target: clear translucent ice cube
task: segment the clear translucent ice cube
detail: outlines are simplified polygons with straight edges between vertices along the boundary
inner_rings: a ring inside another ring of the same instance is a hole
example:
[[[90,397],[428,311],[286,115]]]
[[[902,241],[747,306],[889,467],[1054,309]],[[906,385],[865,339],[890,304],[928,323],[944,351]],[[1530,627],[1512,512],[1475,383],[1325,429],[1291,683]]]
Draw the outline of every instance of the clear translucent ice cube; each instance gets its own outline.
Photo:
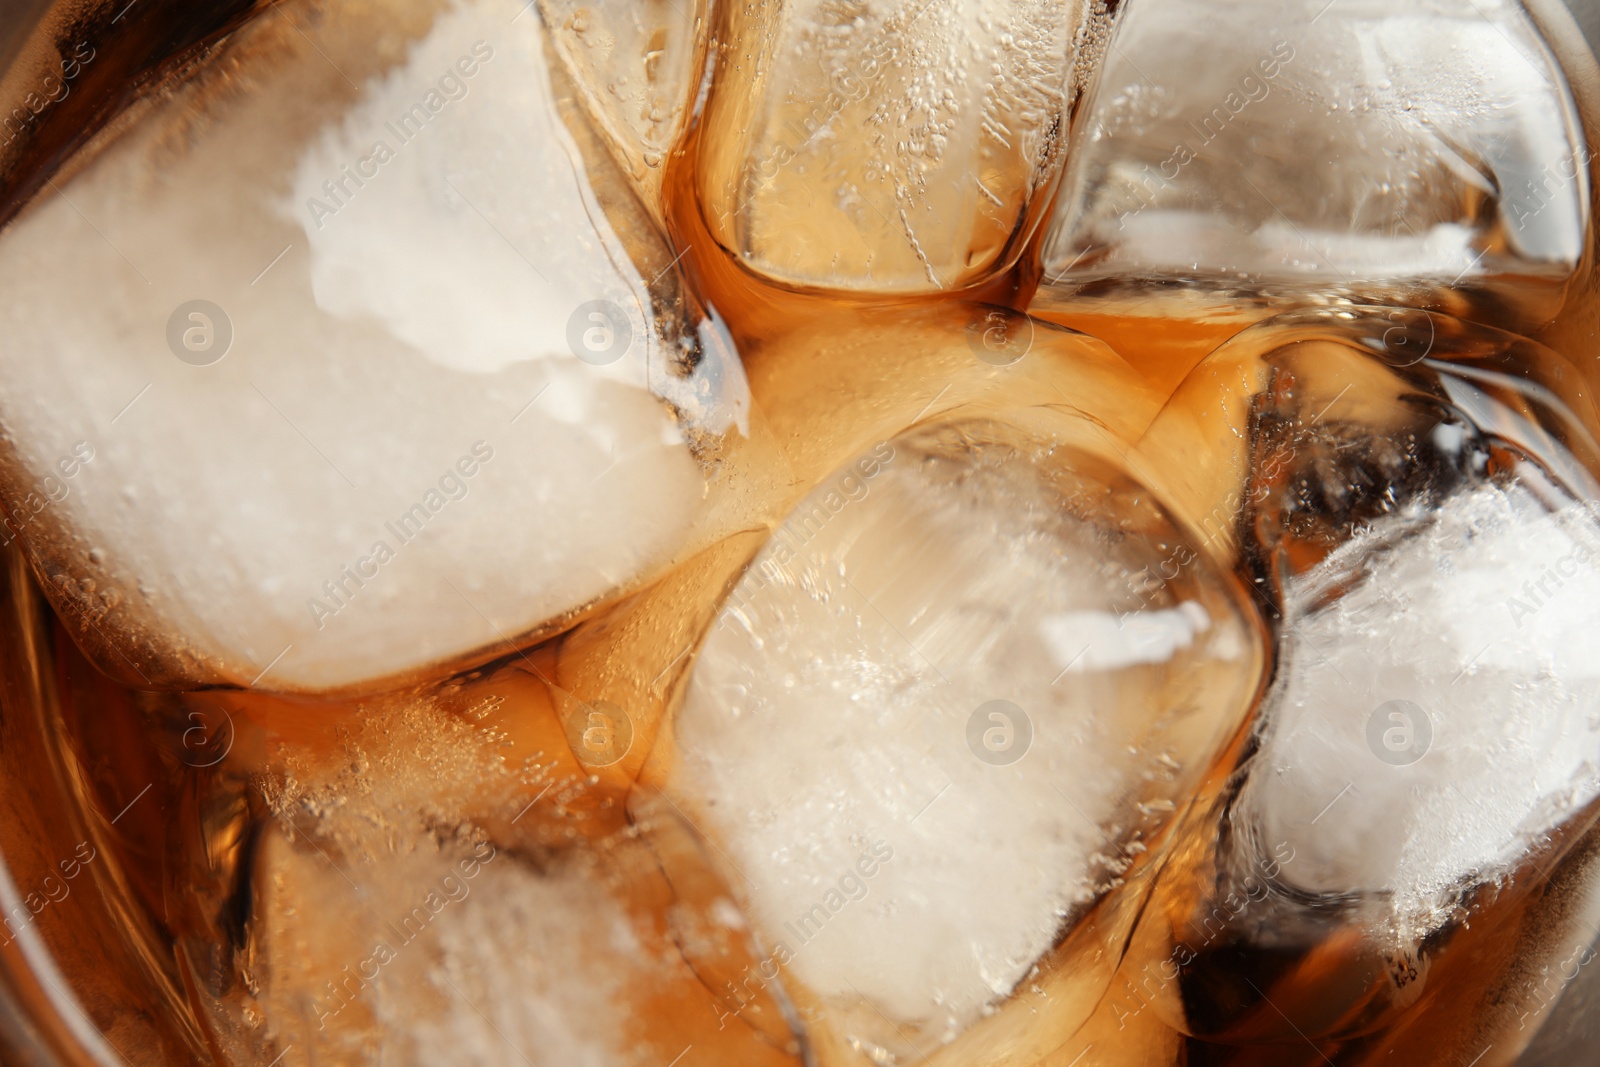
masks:
[[[1168,520],[1156,494],[1121,469],[1117,454],[1071,445],[1071,419],[1023,430],[995,421],[953,419],[883,441],[828,478],[792,513],[735,588],[699,651],[676,724],[669,795],[719,844],[768,955],[775,957],[820,1049],[856,1048],[873,1060],[924,1055],[959,1064],[1029,1062],[1057,1047],[1086,1019],[1109,979],[1103,947],[1116,956],[1116,922],[1079,924],[1109,892],[1136,909],[1144,863],[1245,711],[1257,679],[1257,638],[1235,586],[1212,569]]]
[[[699,86],[706,54],[707,0],[541,0],[540,7],[559,53],[568,66],[620,162],[652,208],[660,211],[664,163],[687,125]]]
[[[347,686],[498,648],[664,566],[683,550],[709,509],[705,464],[745,421],[743,373],[670,268],[673,258],[620,176],[551,87],[541,19],[510,2],[468,0],[433,13],[406,3],[312,14],[310,5],[278,5],[251,23],[230,43],[227,62],[141,107],[74,172],[60,174],[0,238],[0,405],[9,435],[8,507],[58,604],[106,665],[138,684],[224,681],[294,689]]]
[[[1012,238],[1027,232],[1060,159],[1078,48],[1105,17],[1091,0],[965,0],[874,0],[857,4],[802,0],[796,3],[723,5],[721,39],[698,147],[697,187],[702,213],[714,239],[749,269],[781,283],[824,288],[917,291],[959,288],[983,279],[1017,250]]]
[[[1584,250],[1589,200],[1589,158],[1565,76],[1528,15],[1516,0],[1432,0],[1400,6],[1375,0],[1141,1],[1120,14],[1097,81],[1076,123],[1068,167],[1043,249],[1044,286],[1035,306],[1064,305],[1079,284],[1116,277],[1203,278],[1209,286],[1284,290],[1475,285],[1488,279],[1528,289],[1548,312]]]

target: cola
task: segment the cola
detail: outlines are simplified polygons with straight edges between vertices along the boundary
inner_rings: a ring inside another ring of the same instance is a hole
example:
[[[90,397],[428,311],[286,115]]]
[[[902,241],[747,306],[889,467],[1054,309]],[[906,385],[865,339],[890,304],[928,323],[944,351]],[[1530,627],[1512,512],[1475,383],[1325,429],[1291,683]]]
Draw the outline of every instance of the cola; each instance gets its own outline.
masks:
[[[303,3],[44,5],[1,32],[0,491],[5,526],[0,705],[0,1059],[55,1064],[1010,1065],[1573,1062],[1591,1053],[1600,762],[1600,425],[1591,355],[1593,58],[1564,11],[1510,0],[1257,4],[999,0],[785,3]]]

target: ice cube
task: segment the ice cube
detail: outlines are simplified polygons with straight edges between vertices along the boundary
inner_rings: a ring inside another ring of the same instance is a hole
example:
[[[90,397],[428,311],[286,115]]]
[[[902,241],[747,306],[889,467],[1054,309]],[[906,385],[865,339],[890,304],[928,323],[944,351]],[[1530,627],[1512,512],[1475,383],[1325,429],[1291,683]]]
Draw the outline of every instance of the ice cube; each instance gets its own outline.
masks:
[[[1434,0],[1397,7],[1373,0],[1147,2],[1119,16],[1097,81],[1078,120],[1063,186],[1043,248],[1044,285],[1034,307],[1069,309],[1073,292],[1091,283],[1148,276],[1275,293],[1399,290],[1495,284],[1533,317],[1548,317],[1585,248],[1589,199],[1588,155],[1566,77],[1528,14],[1513,0]]]
[[[744,919],[678,816],[643,806],[624,814],[625,784],[581,772],[535,676],[515,668],[426,695],[374,701],[344,715],[256,696],[220,695],[238,730],[228,761],[192,780],[203,836],[178,835],[168,909],[187,938],[181,946],[204,1018],[234,1062],[267,1065],[288,1053],[314,1062],[632,1067],[669,1063],[691,1045],[706,1062],[797,1067],[801,1047],[777,998],[734,1015],[718,977],[759,967]]]
[[[411,893],[387,893],[370,918],[343,904],[347,936],[332,938],[315,923],[318,910],[351,897],[352,889],[311,847],[295,851],[284,836],[271,834],[257,859],[271,875],[259,913],[264,934],[257,950],[271,969],[261,1014],[287,1018],[277,1048],[349,1062],[367,1062],[381,1045],[385,1060],[406,1064],[572,1064],[601,1067],[630,1062],[629,1049],[609,1010],[634,971],[653,977],[654,963],[625,914],[577,873],[540,875],[492,846],[448,853],[435,862],[358,873],[364,881],[374,877]],[[296,1001],[310,1017],[296,1027]]]
[[[1281,349],[1270,358],[1275,381],[1256,409],[1257,467],[1248,495],[1251,524],[1272,569],[1283,576],[1283,662],[1265,708],[1262,748],[1235,811],[1270,841],[1289,840],[1299,857],[1287,878],[1302,889],[1325,894],[1371,893],[1387,900],[1400,942],[1415,942],[1442,924],[1461,891],[1506,877],[1600,790],[1600,681],[1591,654],[1600,605],[1600,530],[1591,433],[1560,393],[1587,411],[1569,367],[1524,341],[1521,355],[1537,367],[1522,382],[1502,377],[1487,352],[1463,351],[1441,325],[1431,350],[1417,350],[1385,388],[1357,385],[1362,395],[1323,405],[1320,396],[1352,378],[1329,351]],[[1479,331],[1477,343],[1515,344],[1508,336]],[[1567,381],[1560,392],[1542,390],[1539,379]]]
[[[617,158],[654,211],[661,211],[661,189],[666,158],[676,146],[688,120],[701,82],[706,53],[707,21],[705,0],[542,0],[540,7],[557,50],[571,72],[595,121],[603,130]]]
[[[1287,644],[1281,678],[1266,708],[1270,724],[1236,817],[1254,822],[1266,839],[1291,841],[1298,857],[1289,875],[1294,885],[1320,894],[1376,893],[1388,898],[1403,939],[1415,940],[1440,926],[1461,889],[1508,876],[1548,833],[1600,795],[1600,670],[1593,653],[1600,622],[1600,523],[1589,507],[1573,502],[1552,505],[1537,475],[1531,483],[1485,484],[1372,524],[1291,586],[1286,606]]]
[[[1115,451],[1072,443],[1082,419],[1063,415],[1025,431],[993,419],[950,417],[876,445],[815,487],[745,572],[699,651],[675,727],[675,763],[666,791],[724,854],[766,951],[774,956],[820,1047],[851,1045],[878,1059],[942,1053],[940,1063],[1030,1062],[1060,1045],[1089,1014],[1111,977],[1104,961],[1117,958],[1117,922],[1079,924],[1095,903],[1128,881],[1123,902],[1136,909],[1144,866],[1222,743],[1240,724],[1259,674],[1258,646],[1238,588],[1214,570],[1167,518],[1158,493],[1128,474]],[[1009,996],[1026,994],[1013,1012],[1000,1010]]]
[[[1212,1040],[1261,1041],[1349,1037],[1384,1025],[1431,987],[1429,973],[1466,918],[1488,924],[1522,893],[1563,858],[1574,823],[1600,790],[1600,680],[1590,663],[1600,572],[1594,415],[1575,370],[1550,351],[1513,335],[1425,313],[1355,308],[1286,314],[1242,333],[1195,370],[1141,443],[1140,454],[1171,454],[1202,438],[1226,443],[1190,469],[1173,496],[1211,554],[1249,572],[1281,638],[1273,686],[1263,699],[1254,749],[1227,788],[1212,793],[1134,936],[1145,993],[1174,1027]]]
[[[550,88],[540,19],[509,2],[465,0],[433,15],[403,1],[360,12],[277,5],[236,34],[226,58],[133,115],[71,174],[60,174],[0,239],[0,407],[7,429],[9,534],[21,534],[57,604],[109,667],[138,684],[229,682],[299,690],[353,685],[495,650],[654,572],[685,551],[708,507],[707,471],[747,419],[740,364],[671,269],[673,257],[603,154],[579,153]]]
[[[778,282],[804,286],[901,292],[962,288],[981,280],[1020,251],[1016,238],[1030,231],[1061,155],[1067,116],[1077,88],[1073,73],[1079,47],[1107,18],[1102,5],[1090,0],[971,0],[942,4],[919,0],[882,0],[844,5],[821,0],[782,4],[728,6],[699,141],[696,185],[702,213],[714,239],[749,269]]]

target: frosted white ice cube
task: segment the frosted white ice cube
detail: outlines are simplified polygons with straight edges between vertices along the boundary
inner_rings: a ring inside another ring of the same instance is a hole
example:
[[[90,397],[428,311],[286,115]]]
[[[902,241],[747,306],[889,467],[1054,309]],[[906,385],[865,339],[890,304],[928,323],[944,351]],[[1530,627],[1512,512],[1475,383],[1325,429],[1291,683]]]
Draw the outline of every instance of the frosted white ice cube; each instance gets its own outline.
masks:
[[[1428,514],[1414,507],[1367,528],[1290,586],[1285,609],[1285,650],[1280,679],[1266,705],[1264,741],[1239,802],[1238,817],[1259,827],[1265,840],[1289,842],[1297,857],[1284,876],[1315,893],[1386,893],[1400,929],[1419,937],[1442,922],[1455,891],[1506,876],[1551,831],[1600,794],[1600,551],[1600,527],[1591,508],[1553,498],[1527,484],[1483,484],[1456,493]]]
[[[949,1042],[1016,987],[1164,820],[1246,709],[1254,653],[1231,590],[1165,521],[1149,490],[1079,454],[1022,439],[989,423],[969,423],[912,433],[881,445],[816,488],[747,571],[700,651],[675,731],[679,762],[670,789],[738,870],[757,931],[789,981],[846,1010],[865,1002],[846,1026],[846,1037],[910,1056],[918,1041]],[[1147,568],[1175,560],[1177,581],[1151,584]]]
[[[574,147],[550,89],[540,18],[511,2],[464,0],[419,23],[411,6],[345,12],[278,6],[239,33],[227,58],[249,91],[211,71],[154,104],[74,175],[61,175],[0,238],[0,408],[14,460],[6,503],[70,621],[112,647],[108,665],[150,681],[225,681],[294,689],[356,684],[495,648],[650,572],[684,548],[707,490],[682,422],[716,434],[741,420],[742,372],[722,348],[701,349],[672,295],[671,256],[642,225],[614,228],[594,190],[621,177]]]

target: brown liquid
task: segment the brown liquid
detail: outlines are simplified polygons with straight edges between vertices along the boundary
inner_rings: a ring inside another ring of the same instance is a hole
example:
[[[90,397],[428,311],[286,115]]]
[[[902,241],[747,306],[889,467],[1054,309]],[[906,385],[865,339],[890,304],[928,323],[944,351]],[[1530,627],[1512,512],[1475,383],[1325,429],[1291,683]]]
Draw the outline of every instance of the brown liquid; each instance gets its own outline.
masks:
[[[765,539],[759,529],[717,543],[642,590],[598,608],[566,632],[436,683],[322,701],[235,690],[151,694],[108,681],[73,644],[78,620],[52,617],[16,549],[7,552],[5,603],[0,849],[19,894],[49,901],[16,923],[47,948],[85,1015],[76,1014],[14,935],[0,947],[5,983],[31,1017],[59,1024],[42,1043],[75,1064],[73,1027],[136,1063],[371,1063],[404,1021],[494,1011],[493,978],[452,969],[501,938],[519,952],[541,946],[460,922],[461,902],[480,892],[507,908],[518,893],[595,886],[575,909],[597,925],[549,935],[552,954],[577,938],[609,985],[607,1017],[641,1063],[742,1067],[862,1062],[851,1048],[808,1045],[806,1004],[795,1004],[747,931],[706,919],[730,895],[716,848],[656,793],[672,757],[664,728],[722,598]],[[1034,296],[1026,265],[960,294],[888,301],[767,286],[720,247],[703,220],[692,173],[703,127],[667,163],[664,218],[691,289],[721,317],[746,363],[759,429],[740,458],[785,510],[863,446],[955,410],[1014,411],[1036,403],[1085,413],[1105,431],[1084,445],[1177,484],[1176,506],[1200,530],[1238,473],[1193,460],[1229,420],[1219,386],[1191,370],[1259,314],[1193,316],[1176,304],[1050,306],[1031,324],[1016,311]],[[1096,1006],[1077,988],[1015,997],[1016,1056],[991,1051],[984,1063],[1068,1067],[1081,1064],[1512,1063],[1551,994],[1531,976],[1567,957],[1599,855],[1588,819],[1565,827],[1566,842],[1513,886],[1476,898],[1472,915],[1430,948],[1425,991],[1404,996],[1392,966],[1336,939],[1304,945],[1293,960],[1221,960],[1187,995],[1167,971],[1177,929],[1212,911],[1220,798],[1245,745],[1226,751],[1182,828],[1137,936],[1117,900],[1084,929],[1121,935],[1082,947],[1083,967],[1117,975]],[[1555,379],[1593,433],[1592,368],[1525,367],[1527,377]],[[1065,1004],[1090,1021],[1043,1056],[1028,1038]],[[653,966],[636,970],[606,945],[624,927]],[[557,1006],[566,976],[557,968],[521,976]],[[993,327],[1017,360],[983,360],[973,344]],[[1186,430],[1152,429],[1163,410],[1193,416]],[[1291,1032],[1322,1010],[1329,1037]],[[428,982],[424,958],[454,975],[450,989]],[[1229,1017],[1215,1026],[1195,1024],[1202,1000]],[[1237,977],[1259,976],[1258,1000],[1240,1000]],[[398,994],[381,1004],[373,989],[398,974]],[[1232,538],[1214,551],[1243,568]],[[68,877],[62,858],[89,855]]]

